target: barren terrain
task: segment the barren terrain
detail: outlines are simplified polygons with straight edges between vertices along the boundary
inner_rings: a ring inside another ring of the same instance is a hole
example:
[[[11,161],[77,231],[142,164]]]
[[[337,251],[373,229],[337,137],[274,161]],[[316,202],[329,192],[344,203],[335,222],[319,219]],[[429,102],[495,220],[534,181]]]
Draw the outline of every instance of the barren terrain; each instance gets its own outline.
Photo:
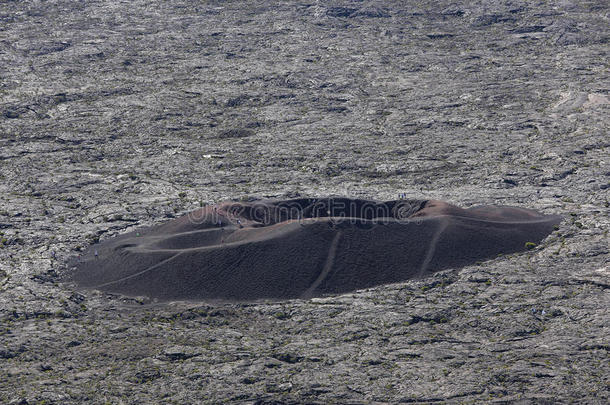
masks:
[[[610,207],[608,8],[607,1],[287,1],[4,1],[0,1],[0,402],[13,404],[146,403],[514,403],[609,403],[609,363]],[[198,207],[228,199],[338,195],[381,200],[396,199],[401,192],[411,198],[442,199],[464,207],[483,204],[512,205],[565,216],[558,229],[533,250],[438,273],[430,278],[323,298],[238,304],[191,302],[164,303],[85,291],[58,282],[67,261],[96,241],[145,226],[161,223]]]

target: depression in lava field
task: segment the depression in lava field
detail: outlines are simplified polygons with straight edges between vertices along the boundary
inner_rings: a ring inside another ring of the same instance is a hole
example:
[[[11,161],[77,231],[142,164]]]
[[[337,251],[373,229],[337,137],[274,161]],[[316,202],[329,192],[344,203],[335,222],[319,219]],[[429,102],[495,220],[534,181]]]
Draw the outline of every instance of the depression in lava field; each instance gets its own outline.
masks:
[[[529,209],[499,206],[481,206],[465,209],[437,200],[399,200],[382,202],[344,198],[304,198],[288,200],[261,200],[250,202],[228,202],[202,208],[162,225],[112,238],[92,247],[77,264],[72,278],[79,286],[132,296],[147,296],[162,300],[185,299],[213,299],[244,301],[267,298],[278,299],[303,298],[344,292],[421,277],[442,269],[459,267],[504,254],[523,250],[545,238],[562,219],[557,216],[542,215]]]

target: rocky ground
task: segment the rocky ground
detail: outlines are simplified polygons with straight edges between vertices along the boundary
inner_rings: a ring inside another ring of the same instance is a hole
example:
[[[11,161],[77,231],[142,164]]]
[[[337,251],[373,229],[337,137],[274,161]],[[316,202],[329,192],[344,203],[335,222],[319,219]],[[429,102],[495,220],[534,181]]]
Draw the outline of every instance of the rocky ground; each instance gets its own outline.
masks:
[[[609,326],[609,124],[608,6],[606,1],[290,1],[18,1],[0,2],[0,402],[13,404],[142,403],[514,403],[606,403],[610,401]],[[95,241],[179,215],[201,205],[231,198],[341,195],[379,199],[395,199],[400,192],[414,198],[437,198],[461,205],[508,204],[566,216],[560,228],[535,249],[415,281],[328,298],[246,304],[186,302],[162,303],[84,291],[59,282],[67,260]]]

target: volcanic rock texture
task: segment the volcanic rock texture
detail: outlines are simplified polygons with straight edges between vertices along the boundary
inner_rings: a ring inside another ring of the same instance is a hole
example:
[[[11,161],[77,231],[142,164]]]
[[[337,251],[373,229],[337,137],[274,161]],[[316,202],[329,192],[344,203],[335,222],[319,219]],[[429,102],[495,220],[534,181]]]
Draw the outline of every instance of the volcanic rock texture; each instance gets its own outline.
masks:
[[[0,1],[0,403],[350,403],[445,402],[608,403],[609,270],[608,41],[608,1],[286,1]],[[322,197],[332,195],[387,201],[399,196],[443,200],[467,209],[476,205],[515,206],[565,218],[549,236],[528,250],[438,272],[428,277],[329,297],[242,303],[163,302],[96,291],[81,292],[58,281],[67,270],[65,264],[99,241],[169,221],[196,209],[230,199]]]

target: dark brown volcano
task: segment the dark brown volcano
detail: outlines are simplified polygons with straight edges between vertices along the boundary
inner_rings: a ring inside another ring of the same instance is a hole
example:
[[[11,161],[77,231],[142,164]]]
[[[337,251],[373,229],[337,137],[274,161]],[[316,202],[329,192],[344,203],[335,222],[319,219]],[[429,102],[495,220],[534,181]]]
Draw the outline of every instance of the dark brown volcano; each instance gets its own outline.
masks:
[[[311,198],[280,201],[228,202],[212,207],[205,207],[162,225],[110,239],[92,247],[78,264],[73,279],[80,286],[133,296],[144,295],[164,300],[177,299],[222,299],[239,301],[266,298],[302,298],[349,291],[423,276],[442,269],[467,265],[502,254],[525,250],[527,242],[537,243],[550,233],[561,220],[560,216],[548,216],[523,208],[486,206],[464,209],[436,200],[402,200],[382,202],[342,198]]]

